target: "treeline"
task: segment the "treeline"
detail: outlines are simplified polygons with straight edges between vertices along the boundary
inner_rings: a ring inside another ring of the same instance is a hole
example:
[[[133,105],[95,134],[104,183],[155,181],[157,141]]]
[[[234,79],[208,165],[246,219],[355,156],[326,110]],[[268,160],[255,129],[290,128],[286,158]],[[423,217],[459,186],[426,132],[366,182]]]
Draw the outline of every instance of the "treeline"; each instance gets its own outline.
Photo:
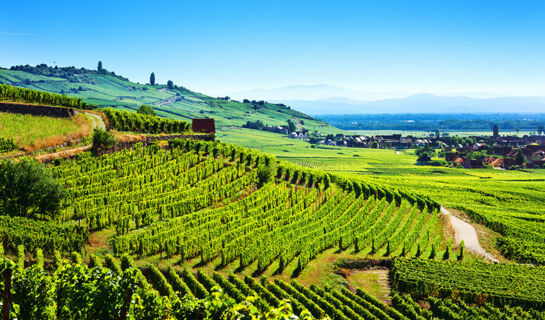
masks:
[[[94,73],[108,75],[112,76],[124,81],[129,81],[129,79],[116,74],[112,71],[108,71],[104,68],[100,68],[100,70],[91,70],[83,68],[77,68],[73,66],[65,67],[49,66],[46,64],[40,64],[35,66],[25,65],[12,66],[9,70],[16,71],[22,71],[34,74],[52,77],[64,78],[71,82],[92,82],[93,80],[88,78],[86,74]]]
[[[545,125],[545,114],[533,114],[529,115],[523,114],[379,114],[377,115],[327,115],[321,116],[321,119],[339,128],[347,130],[389,130],[422,131],[448,130],[457,131],[485,131],[492,130],[494,125],[498,125],[499,129],[511,131],[520,130],[533,130],[537,131],[539,127]]]
[[[6,100],[40,104],[73,108],[78,109],[91,110],[99,108],[93,105],[88,105],[79,98],[70,97],[65,95],[56,94],[43,91],[29,89],[12,86],[10,85],[0,84],[0,100]]]
[[[118,111],[111,109],[104,109],[103,111],[108,118],[111,127],[119,131],[134,131],[157,134],[160,133],[182,133],[190,131],[190,125],[188,122],[164,118],[151,115],[122,111]]]

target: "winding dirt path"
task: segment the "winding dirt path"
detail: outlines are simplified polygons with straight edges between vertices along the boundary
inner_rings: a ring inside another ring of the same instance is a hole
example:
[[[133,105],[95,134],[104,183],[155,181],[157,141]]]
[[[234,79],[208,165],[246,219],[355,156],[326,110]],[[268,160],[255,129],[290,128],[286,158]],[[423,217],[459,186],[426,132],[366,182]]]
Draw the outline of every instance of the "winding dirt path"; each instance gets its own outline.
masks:
[[[107,129],[104,121],[102,117],[96,114],[84,111],[81,112],[85,114],[89,117],[89,118],[91,122],[93,129],[95,128],[99,128],[103,130]]]
[[[63,150],[57,152],[40,155],[36,156],[36,159],[41,162],[47,161],[51,161],[57,158],[69,158],[86,151],[91,150],[92,144],[87,145]],[[103,118],[96,114],[88,112],[82,111],[77,111],[83,113],[89,117],[91,124],[93,129],[98,128],[106,131],[106,125]]]
[[[460,219],[453,215],[445,208],[441,206],[441,212],[449,217],[449,219],[455,231],[455,238],[457,243],[460,244],[463,239],[466,249],[484,257],[484,259],[493,262],[497,262],[499,261],[483,249],[479,242],[476,230],[472,225]]]

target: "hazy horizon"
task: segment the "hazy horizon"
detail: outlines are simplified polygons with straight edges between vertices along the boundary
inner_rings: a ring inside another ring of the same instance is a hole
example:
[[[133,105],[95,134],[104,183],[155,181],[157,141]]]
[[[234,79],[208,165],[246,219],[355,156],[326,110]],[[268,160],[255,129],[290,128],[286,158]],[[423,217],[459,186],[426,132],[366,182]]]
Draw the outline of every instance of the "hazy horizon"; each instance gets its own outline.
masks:
[[[233,93],[261,88],[276,88],[295,85],[324,84],[369,93],[377,99],[428,93],[439,95],[492,96],[545,96],[545,8],[543,1],[503,2],[494,1],[420,2],[390,1],[366,3],[358,1],[328,2],[324,1],[230,2],[190,2],[96,1],[91,3],[60,1],[54,3],[9,1],[2,8],[9,13],[0,22],[0,47],[10,50],[0,50],[0,63],[5,66],[46,63],[50,65],[86,67],[93,70],[100,59],[106,68],[140,83],[149,82],[149,74],[154,71],[159,84],[169,80],[197,91],[210,94]]]

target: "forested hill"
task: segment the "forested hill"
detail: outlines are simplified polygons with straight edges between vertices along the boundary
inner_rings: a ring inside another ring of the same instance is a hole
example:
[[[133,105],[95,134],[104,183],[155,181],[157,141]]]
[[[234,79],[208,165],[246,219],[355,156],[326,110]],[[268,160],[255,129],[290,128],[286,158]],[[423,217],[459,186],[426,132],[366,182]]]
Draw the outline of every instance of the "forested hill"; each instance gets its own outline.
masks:
[[[134,110],[142,104],[152,105],[160,116],[184,120],[194,118],[213,117],[219,127],[240,126],[248,121],[255,121],[260,120],[267,125],[285,125],[288,119],[296,120],[303,123],[305,128],[326,133],[338,132],[339,130],[322,121],[311,117],[281,104],[274,104],[263,101],[250,101],[242,102],[234,101],[223,98],[215,98],[194,92],[174,83],[149,85],[134,83],[123,77],[104,69],[100,71],[71,67],[51,67],[44,64],[36,66],[15,66],[8,69],[0,68],[0,83],[32,89],[58,93],[81,98],[87,103],[97,105],[101,107],[111,107],[128,110]]]

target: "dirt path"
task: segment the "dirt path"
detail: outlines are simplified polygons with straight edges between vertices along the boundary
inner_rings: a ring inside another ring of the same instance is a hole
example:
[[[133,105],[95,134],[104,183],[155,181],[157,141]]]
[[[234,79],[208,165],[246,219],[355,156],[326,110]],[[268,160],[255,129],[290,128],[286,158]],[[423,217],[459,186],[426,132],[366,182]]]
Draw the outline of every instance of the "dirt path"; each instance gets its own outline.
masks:
[[[93,128],[99,128],[103,130],[106,130],[106,126],[104,120],[99,115],[92,113],[83,111],[82,113],[85,113],[89,118],[91,122]]]
[[[449,217],[449,219],[455,231],[455,238],[458,245],[463,239],[466,249],[484,257],[486,261],[497,262],[499,261],[483,249],[479,242],[476,230],[472,225],[460,219],[453,215],[445,208],[441,206],[441,212]]]
[[[88,143],[88,145],[78,147],[69,149],[62,150],[57,152],[40,155],[36,156],[36,159],[41,162],[51,161],[58,158],[70,158],[78,154],[82,153],[91,149],[92,145]],[[106,131],[106,126],[104,121],[102,117],[96,114],[88,112],[82,111],[81,112],[86,114],[89,118],[93,129],[95,128],[99,128]]]

